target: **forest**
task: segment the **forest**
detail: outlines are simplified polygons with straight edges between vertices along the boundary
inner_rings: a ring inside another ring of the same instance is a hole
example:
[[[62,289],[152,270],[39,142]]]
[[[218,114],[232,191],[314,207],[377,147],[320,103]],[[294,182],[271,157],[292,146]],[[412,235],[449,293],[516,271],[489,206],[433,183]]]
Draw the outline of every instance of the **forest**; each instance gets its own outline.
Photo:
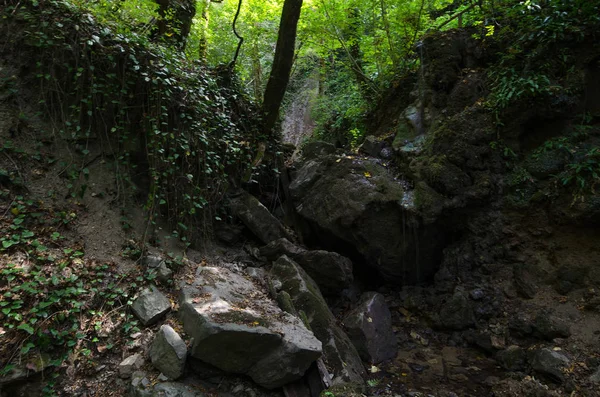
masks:
[[[587,0],[0,0],[0,396],[265,397],[521,397],[600,397],[600,1]]]

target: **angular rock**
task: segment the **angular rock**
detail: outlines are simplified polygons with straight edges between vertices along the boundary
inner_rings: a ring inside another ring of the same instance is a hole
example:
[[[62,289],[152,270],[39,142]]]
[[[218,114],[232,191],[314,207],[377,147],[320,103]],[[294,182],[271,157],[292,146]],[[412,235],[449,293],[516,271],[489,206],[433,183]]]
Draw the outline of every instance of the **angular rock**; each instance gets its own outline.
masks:
[[[472,330],[468,330],[463,334],[468,343],[472,344],[478,347],[488,353],[492,354],[496,352],[504,347],[504,340],[503,338],[488,332]]]
[[[296,245],[285,238],[281,238],[271,242],[267,245],[260,248],[260,255],[266,257],[270,261],[274,261],[284,254],[291,258],[295,258],[297,256],[306,252],[307,250],[303,248]]]
[[[352,262],[347,258],[337,253],[320,250],[314,250],[312,251],[307,251],[298,255],[295,260],[309,275],[318,285],[323,293],[327,295],[334,295],[349,287],[354,280]]]
[[[172,279],[173,277],[173,271],[168,267],[167,266],[165,262],[163,261],[159,266],[157,270],[157,279],[161,284],[165,285],[169,283]]]
[[[164,259],[159,255],[149,254],[143,258],[142,262],[146,268],[151,269],[155,269],[159,268],[162,263],[164,263]]]
[[[173,330],[173,328],[166,324],[161,326],[150,347],[149,354],[153,365],[166,376],[172,380],[176,380],[183,375],[184,371],[187,353],[187,347],[185,343],[178,333]]]
[[[565,371],[571,361],[560,352],[552,350],[548,348],[542,348],[531,353],[529,358],[532,369],[556,382],[561,383],[565,380]]]
[[[385,146],[385,143],[379,140],[374,135],[368,135],[358,149],[361,151],[361,152],[373,157],[377,157]]]
[[[232,245],[238,242],[242,236],[243,226],[239,225],[233,225],[223,222],[218,222],[215,226],[214,234],[217,239],[226,243]]]
[[[144,364],[144,360],[141,354],[135,354],[128,357],[119,364],[118,369],[119,377],[123,378],[127,378],[131,377],[133,373],[141,368]]]
[[[391,315],[384,298],[381,294],[374,292],[367,292],[362,296],[357,308],[356,308],[344,319],[343,323],[349,337],[356,348],[361,358],[365,361],[375,364],[395,357],[398,350],[396,337],[393,331]]]
[[[556,338],[568,338],[571,334],[569,324],[553,316],[549,313],[543,311],[538,313],[533,322],[533,336],[550,341]]]
[[[336,150],[335,145],[327,142],[321,141],[313,141],[309,142],[302,146],[302,156],[306,159],[310,159],[325,155],[333,154]]]
[[[155,287],[151,285],[151,287],[144,289],[132,303],[131,307],[135,315],[139,318],[143,325],[147,326],[155,323],[171,309],[171,304],[167,297]]]
[[[215,267],[199,267],[193,285],[182,284],[180,302],[180,311],[185,331],[194,341],[192,346],[191,355],[224,371],[249,375],[257,383],[266,388],[276,388],[302,377],[307,368],[320,357],[322,350],[321,342],[295,317],[282,311],[268,296],[261,286],[247,277],[225,268]]]
[[[521,371],[525,370],[527,362],[527,355],[525,350],[518,346],[513,345],[500,352],[496,355],[496,359],[500,364],[503,368],[509,371]]]
[[[514,282],[515,288],[517,292],[522,298],[529,299],[533,299],[535,296],[538,290],[531,275],[527,272],[521,269],[516,269],[514,272]]]
[[[307,243],[314,242],[325,248],[345,248],[347,252],[357,252],[364,257],[366,265],[379,271],[383,277],[392,282],[402,282],[409,283],[423,281],[431,277],[439,263],[444,240],[441,228],[425,224],[415,207],[410,193],[405,190],[400,182],[374,159],[368,159],[328,156],[305,162],[297,172],[289,187],[293,205],[303,223],[304,239]]]
[[[351,285],[353,281],[352,262],[347,258],[339,254],[322,250],[307,250],[296,245],[290,242],[286,239],[279,239],[272,242],[260,250],[261,254],[271,261],[275,260],[281,256],[285,255],[297,262],[319,286],[322,292],[326,295],[336,295]]]
[[[471,304],[467,296],[461,292],[456,292],[451,298],[442,305],[439,315],[440,319],[440,325],[444,328],[458,330],[462,330],[475,325],[475,318]]]
[[[250,231],[264,243],[267,244],[274,240],[284,237],[289,237],[283,226],[268,210],[260,201],[246,191],[239,190],[236,195],[230,199],[229,207],[232,211],[246,226]]]
[[[522,337],[526,336],[531,335],[533,331],[532,320],[527,316],[521,313],[517,313],[514,317],[510,319],[508,326],[512,334],[518,337]]]
[[[333,382],[353,382],[364,383],[363,378],[366,374],[358,352],[342,329],[338,326],[334,317],[321,294],[317,285],[307,273],[296,263],[286,256],[282,256],[273,265],[271,272],[273,285],[276,290],[281,293],[285,292],[289,295],[296,310],[304,314],[317,338],[323,343],[323,358],[334,377]]]

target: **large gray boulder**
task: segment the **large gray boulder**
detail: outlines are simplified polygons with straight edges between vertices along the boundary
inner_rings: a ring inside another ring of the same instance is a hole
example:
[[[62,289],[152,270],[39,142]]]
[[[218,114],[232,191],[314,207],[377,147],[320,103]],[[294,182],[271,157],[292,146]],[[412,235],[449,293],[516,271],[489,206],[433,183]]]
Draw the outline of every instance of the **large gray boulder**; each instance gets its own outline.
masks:
[[[200,267],[192,284],[182,284],[180,303],[180,311],[185,331],[193,340],[191,355],[224,371],[248,375],[258,384],[269,389],[276,388],[301,378],[310,365],[320,357],[322,352],[321,342],[309,331],[299,319],[282,311],[257,282],[246,276],[222,267]]]
[[[324,361],[334,377],[333,383],[357,382],[364,383],[363,379],[366,374],[358,352],[346,334],[337,324],[335,318],[326,303],[317,285],[301,266],[286,256],[281,256],[273,265],[271,272],[271,283],[278,294],[288,294],[291,299],[295,309],[303,313],[311,328],[317,337],[323,344]]]
[[[343,323],[349,337],[363,360],[375,364],[395,357],[398,350],[396,337],[393,331],[391,315],[384,298],[381,294],[374,292],[366,292],[362,297],[357,307],[345,317]]]
[[[185,343],[178,333],[173,330],[170,326],[165,324],[161,326],[149,350],[149,355],[154,366],[170,379],[175,380],[179,378],[183,375],[184,371],[187,353],[187,347]]]
[[[260,253],[268,259],[273,261],[284,255],[289,257],[302,266],[302,267],[317,284],[325,295],[336,295],[351,285],[353,281],[353,269],[351,260],[337,253],[321,250],[307,250],[296,245],[284,238],[273,241],[264,247],[261,248]]]
[[[374,159],[364,159],[356,157],[331,155],[304,162],[295,174],[289,188],[293,205],[305,224],[302,228],[305,241],[317,243],[324,247],[346,248],[346,252],[357,252],[363,256],[367,265],[376,269],[389,281],[411,283],[422,281],[431,278],[440,259],[443,246],[443,235],[440,227],[425,223],[416,208],[413,195],[384,167]]]
[[[135,315],[139,318],[143,325],[147,326],[155,323],[171,309],[171,304],[167,297],[155,287],[151,286],[143,290],[131,304],[131,308]]]
[[[229,207],[234,214],[239,218],[250,231],[264,243],[267,244],[274,240],[284,237],[289,237],[282,224],[268,210],[259,200],[247,192],[240,189],[235,195],[229,199]]]

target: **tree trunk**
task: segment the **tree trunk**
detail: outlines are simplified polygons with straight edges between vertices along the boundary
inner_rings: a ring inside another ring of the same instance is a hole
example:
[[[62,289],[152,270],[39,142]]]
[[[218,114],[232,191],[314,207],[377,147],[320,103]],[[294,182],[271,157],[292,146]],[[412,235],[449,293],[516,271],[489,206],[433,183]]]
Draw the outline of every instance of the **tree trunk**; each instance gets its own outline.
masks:
[[[267,134],[271,134],[279,115],[279,110],[287,87],[294,58],[296,33],[303,0],[285,0],[282,12],[273,64],[268,82],[266,87],[262,109],[263,115],[263,125]]]
[[[347,11],[347,16],[348,24],[345,32],[346,40],[349,43],[348,48],[348,54],[350,58],[350,65],[351,69],[354,74],[363,98],[368,101],[373,99],[374,93],[373,88],[373,83],[367,76],[363,68],[362,53],[360,46],[360,28],[361,24],[360,19],[360,12],[358,8],[349,8]]]
[[[201,18],[200,34],[199,45],[199,60],[204,63],[207,57],[208,43],[207,37],[209,22],[209,10],[211,2],[210,0],[200,0],[199,2],[201,9],[199,10]]]
[[[193,21],[196,11],[195,4],[196,0],[154,0],[159,6],[159,19],[157,23],[157,28],[155,35],[159,40],[163,40],[167,42],[172,43],[182,50],[184,50],[188,36],[190,32]]]
[[[260,54],[257,41],[256,40],[252,49],[252,57],[253,79],[253,88],[255,99],[259,104],[262,99],[263,75],[261,63]]]

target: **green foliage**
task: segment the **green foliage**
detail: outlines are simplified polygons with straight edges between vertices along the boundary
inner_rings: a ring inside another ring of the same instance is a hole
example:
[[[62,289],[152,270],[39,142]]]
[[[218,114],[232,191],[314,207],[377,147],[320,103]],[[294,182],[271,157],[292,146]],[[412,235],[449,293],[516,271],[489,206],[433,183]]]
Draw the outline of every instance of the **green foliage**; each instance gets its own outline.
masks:
[[[514,69],[499,68],[490,70],[490,76],[493,88],[489,99],[492,103],[494,107],[500,110],[507,108],[512,103],[519,100],[530,97],[535,97],[540,95],[552,93],[556,87],[553,87],[548,77],[542,74],[519,75]]]
[[[42,202],[30,200],[22,196],[16,196],[10,204],[8,214],[2,219],[0,240],[2,244],[0,251],[5,259],[0,264],[0,330],[4,343],[1,351],[4,363],[0,371],[3,376],[11,372],[16,361],[23,361],[29,369],[41,355],[49,356],[42,368],[48,365],[59,368],[64,360],[83,368],[92,365],[97,355],[107,350],[136,330],[136,322],[126,309],[140,282],[146,285],[147,279],[137,280],[135,273],[125,274],[116,271],[113,265],[96,262],[85,257],[85,253],[79,245],[69,246],[56,228],[69,227],[62,222],[62,213],[67,213],[69,218],[76,218],[75,212],[47,207]]]
[[[252,111],[250,105],[233,88],[221,88],[219,74],[196,64],[174,49],[150,42],[145,31],[137,31],[135,23],[151,16],[148,2],[137,3],[125,1],[117,11],[112,7],[116,2],[106,1],[90,4],[68,1],[35,5],[26,3],[4,17],[27,24],[25,34],[13,39],[20,52],[29,54],[40,85],[40,104],[54,121],[61,137],[74,146],[77,161],[65,165],[61,174],[68,179],[72,198],[79,198],[86,194],[89,172],[86,164],[92,160],[88,148],[92,140],[101,140],[112,151],[104,154],[116,160],[115,169],[119,178],[119,200],[127,193],[139,189],[148,192],[145,206],[151,224],[162,214],[176,226],[179,236],[188,239],[190,230],[209,232],[216,208],[230,181],[247,169],[253,156],[253,142],[260,137],[248,116]],[[101,25],[87,14],[88,10],[107,24]],[[133,180],[132,175],[145,175],[149,176]],[[128,21],[131,28],[122,27]]]
[[[596,30],[600,24],[600,9],[597,3],[580,0],[529,0],[520,2],[502,1],[495,17],[499,22],[494,39],[508,49],[500,54],[500,59],[489,71],[491,94],[488,99],[488,103],[498,114],[501,119],[501,111],[525,99],[541,96],[556,97],[562,94],[569,94],[573,84],[569,82],[573,55],[567,47],[556,48],[555,42],[578,42],[584,39],[585,35]]]
[[[561,184],[566,187],[574,187],[574,198],[577,199],[589,193],[596,194],[596,188],[600,181],[600,148],[593,147],[565,167],[565,171],[558,176]]]

